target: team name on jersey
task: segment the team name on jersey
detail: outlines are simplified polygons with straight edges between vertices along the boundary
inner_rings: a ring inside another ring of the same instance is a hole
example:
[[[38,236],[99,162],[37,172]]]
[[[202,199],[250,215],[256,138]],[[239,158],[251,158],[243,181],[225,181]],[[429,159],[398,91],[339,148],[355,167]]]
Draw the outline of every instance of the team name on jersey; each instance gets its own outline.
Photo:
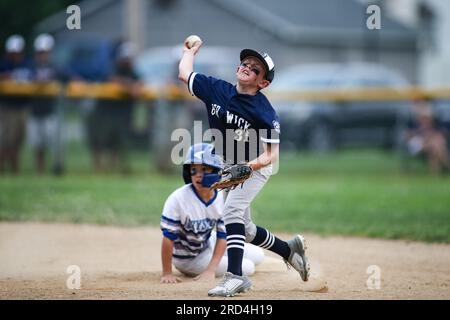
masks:
[[[216,104],[212,104],[211,113],[212,116],[214,116],[214,115],[218,117],[219,119],[219,112],[221,108],[221,106]]]
[[[193,220],[191,221],[188,217],[183,227],[188,231],[191,231],[195,233],[204,232],[212,229],[217,221],[208,218],[199,220]]]
[[[226,111],[227,115],[226,113],[227,124],[233,124],[242,129],[245,131],[249,129],[251,124],[246,120],[245,119],[234,114],[228,111]]]

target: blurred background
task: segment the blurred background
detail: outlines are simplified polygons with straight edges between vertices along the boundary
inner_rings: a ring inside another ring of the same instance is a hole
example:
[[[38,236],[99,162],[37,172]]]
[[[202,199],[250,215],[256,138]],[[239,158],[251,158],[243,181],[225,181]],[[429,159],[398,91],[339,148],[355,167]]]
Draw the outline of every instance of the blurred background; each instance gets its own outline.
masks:
[[[182,41],[190,34],[198,34],[204,43],[195,65],[197,71],[233,82],[240,50],[246,47],[267,51],[275,61],[276,71],[274,82],[266,92],[280,117],[282,136],[280,169],[255,202],[254,220],[280,231],[306,230],[326,234],[344,234],[450,242],[450,159],[450,46],[447,35],[450,31],[450,2],[443,0],[282,0],[88,0],[80,1],[40,0],[31,2],[3,0],[0,4],[2,56],[0,73],[0,219],[58,221],[129,225],[158,224],[160,212],[167,196],[182,183],[181,168],[171,163],[170,153],[175,143],[169,138],[175,128],[192,129],[194,120],[203,121],[205,130],[208,126],[203,104],[187,96],[186,89],[177,78]],[[381,9],[380,29],[369,30],[367,7],[374,4]],[[74,4],[80,7],[80,29],[69,29],[67,8]]]

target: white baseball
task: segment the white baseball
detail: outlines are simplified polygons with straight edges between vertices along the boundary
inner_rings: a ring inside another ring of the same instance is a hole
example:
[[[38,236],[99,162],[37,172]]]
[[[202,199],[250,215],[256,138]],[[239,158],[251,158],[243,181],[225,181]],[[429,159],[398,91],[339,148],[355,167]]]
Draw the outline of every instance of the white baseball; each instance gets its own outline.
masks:
[[[192,48],[197,42],[202,42],[201,38],[199,36],[195,35],[190,35],[186,40],[187,46],[188,48]]]

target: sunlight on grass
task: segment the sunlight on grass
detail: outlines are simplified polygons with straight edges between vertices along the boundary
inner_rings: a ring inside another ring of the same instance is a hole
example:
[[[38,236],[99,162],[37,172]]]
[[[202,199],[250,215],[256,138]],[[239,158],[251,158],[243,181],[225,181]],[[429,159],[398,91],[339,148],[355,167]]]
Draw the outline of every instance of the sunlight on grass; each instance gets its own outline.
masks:
[[[297,154],[291,153],[284,154],[281,160],[279,173],[272,177],[253,203],[252,214],[255,223],[277,232],[297,232],[308,231],[326,235],[335,234],[445,242],[450,242],[450,177],[433,177],[428,175],[424,166],[410,173],[402,172],[399,160],[395,155],[384,152],[367,150],[363,151],[345,151],[330,155]],[[33,220],[122,225],[127,226],[150,225],[158,226],[161,211],[168,194],[183,184],[180,168],[176,168],[172,174],[166,175],[159,174],[152,164],[149,152],[134,152],[130,158],[134,173],[126,176],[118,174],[104,175],[92,174],[86,149],[76,146],[67,151],[67,174],[61,177],[46,175],[41,177],[33,175],[29,152],[23,157],[26,161],[24,174],[16,177],[4,176],[0,178],[0,220]]]

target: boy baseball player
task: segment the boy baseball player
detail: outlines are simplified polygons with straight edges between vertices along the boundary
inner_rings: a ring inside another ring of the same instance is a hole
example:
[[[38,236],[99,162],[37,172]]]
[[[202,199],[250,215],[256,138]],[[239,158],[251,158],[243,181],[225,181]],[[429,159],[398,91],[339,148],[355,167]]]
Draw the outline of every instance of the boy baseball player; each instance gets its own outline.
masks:
[[[179,79],[188,85],[189,92],[204,102],[207,110],[210,128],[218,130],[222,135],[222,145],[215,145],[216,151],[224,157],[225,162],[232,165],[244,163],[252,169],[253,175],[240,186],[229,191],[225,203],[223,219],[226,227],[228,263],[227,271],[220,283],[207,293],[211,296],[231,296],[249,290],[252,285],[251,281],[241,270],[245,241],[272,251],[283,257],[286,263],[298,271],[302,280],[307,282],[309,275],[309,263],[305,253],[306,246],[303,236],[299,235],[286,242],[276,237],[267,230],[254,224],[251,219],[250,208],[251,203],[268,180],[271,173],[271,165],[278,158],[280,126],[277,115],[267,98],[260,91],[269,86],[273,79],[275,70],[273,61],[267,53],[248,49],[241,50],[240,63],[236,70],[237,84],[233,85],[225,81],[194,72],[194,58],[203,43],[199,41],[192,46],[185,40],[183,47],[183,53],[179,66]]]
[[[201,143],[190,147],[189,151],[183,166],[183,177],[186,184],[175,191],[169,196],[165,203],[161,219],[161,228],[163,235],[161,252],[162,264],[161,283],[176,283],[182,281],[172,273],[172,264],[183,274],[194,277],[194,280],[207,280],[225,274],[227,265],[227,257],[224,253],[226,248],[226,231],[222,219],[224,203],[222,192],[208,188],[219,178],[218,172],[222,167],[222,159],[213,153],[213,145]],[[245,249],[245,256],[242,262],[242,270],[245,275],[254,274],[255,266],[264,260],[263,250],[249,244]],[[216,234],[211,232],[216,229]]]

